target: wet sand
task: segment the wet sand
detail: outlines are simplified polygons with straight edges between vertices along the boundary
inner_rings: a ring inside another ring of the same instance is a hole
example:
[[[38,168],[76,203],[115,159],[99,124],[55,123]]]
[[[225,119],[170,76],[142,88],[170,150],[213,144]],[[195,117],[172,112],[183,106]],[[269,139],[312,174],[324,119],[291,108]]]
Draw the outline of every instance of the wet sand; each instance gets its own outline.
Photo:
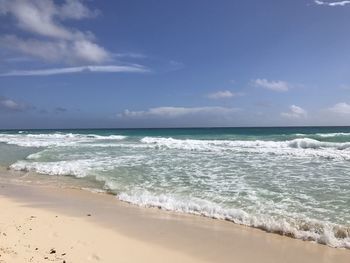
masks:
[[[154,208],[141,208],[121,202],[111,195],[45,185],[44,186],[0,180],[0,262],[128,262],[270,262],[334,262],[341,263],[350,262],[350,250],[336,249],[310,242],[302,241],[223,221],[197,216],[187,215],[164,211]]]

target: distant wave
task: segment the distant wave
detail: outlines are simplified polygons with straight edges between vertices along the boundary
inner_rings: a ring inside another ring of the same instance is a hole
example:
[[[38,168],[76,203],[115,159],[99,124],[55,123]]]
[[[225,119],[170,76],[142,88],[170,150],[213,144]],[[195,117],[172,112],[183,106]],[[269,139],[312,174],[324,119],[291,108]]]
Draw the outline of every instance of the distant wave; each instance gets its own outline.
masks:
[[[311,136],[327,138],[334,137],[344,137],[349,136],[350,138],[350,133],[338,132],[340,133],[323,133],[307,134],[303,134],[301,133],[295,134],[296,136],[303,137]]]
[[[178,139],[158,137],[145,137],[141,139],[142,143],[158,145],[160,147],[164,146],[170,148],[181,148],[190,150],[194,150],[198,149],[201,150],[210,149],[209,146],[225,146],[235,148],[233,147],[249,148],[260,147],[283,148],[287,147],[294,148],[308,149],[331,148],[335,148],[341,150],[350,147],[350,143],[342,143],[324,142],[313,139],[307,138],[302,138],[284,141],[275,141],[253,140],[204,140],[182,139]]]
[[[180,149],[194,151],[215,151],[219,152],[226,151],[247,152],[256,153],[266,153],[278,155],[308,156],[315,157],[319,157],[335,159],[345,159],[350,160],[350,151],[346,150],[350,147],[350,143],[343,143],[323,142],[313,139],[303,138],[285,141],[269,141],[255,140],[251,141],[245,140],[246,141],[236,140],[200,140],[184,139],[182,140],[170,138],[152,137],[145,137],[141,139],[142,143],[151,145],[157,148],[162,149],[166,148],[171,149]]]
[[[92,134],[76,134],[70,133],[62,134],[64,133],[42,134],[26,134],[20,133],[22,134],[0,134],[0,142],[25,147],[40,147],[63,146],[70,146],[75,145],[81,143],[85,143],[98,141],[105,140],[122,140],[126,138],[126,136],[118,135],[113,135],[103,136]]]

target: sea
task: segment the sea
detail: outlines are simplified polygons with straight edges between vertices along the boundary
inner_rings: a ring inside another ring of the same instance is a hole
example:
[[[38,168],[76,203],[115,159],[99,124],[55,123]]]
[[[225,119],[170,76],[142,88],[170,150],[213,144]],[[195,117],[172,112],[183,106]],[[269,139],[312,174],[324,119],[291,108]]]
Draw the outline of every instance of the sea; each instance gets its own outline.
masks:
[[[350,127],[276,127],[272,128],[198,128],[152,129],[21,130],[0,131],[0,166],[14,172],[13,177],[29,173],[41,180],[48,180],[56,184],[64,181],[81,188],[113,194],[119,200],[143,207],[155,207],[166,210],[203,216],[256,228],[290,237],[319,243],[338,248],[350,248]]]

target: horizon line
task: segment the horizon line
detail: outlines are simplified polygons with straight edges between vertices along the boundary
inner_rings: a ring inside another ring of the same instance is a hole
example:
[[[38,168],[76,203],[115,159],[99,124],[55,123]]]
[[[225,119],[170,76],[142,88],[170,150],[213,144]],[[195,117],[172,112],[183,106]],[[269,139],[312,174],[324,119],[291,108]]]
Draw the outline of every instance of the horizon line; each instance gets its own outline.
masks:
[[[105,128],[107,127],[101,128],[57,128],[10,128],[8,129],[4,128],[0,128],[0,131],[14,131],[23,130],[27,131],[38,130],[90,130],[121,130],[154,129],[226,129],[235,128],[239,129],[250,128],[350,128],[350,125],[333,125],[329,126],[321,125],[299,125],[295,126],[222,126],[202,127],[198,126],[194,127],[131,127],[109,128]]]

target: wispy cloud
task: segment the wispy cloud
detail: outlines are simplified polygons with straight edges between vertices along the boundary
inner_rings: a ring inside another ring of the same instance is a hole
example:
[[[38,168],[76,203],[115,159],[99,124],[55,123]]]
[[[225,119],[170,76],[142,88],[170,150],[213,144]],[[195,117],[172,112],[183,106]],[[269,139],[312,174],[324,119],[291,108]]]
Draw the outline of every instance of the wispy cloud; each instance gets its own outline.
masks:
[[[122,113],[118,114],[118,117],[133,118],[157,117],[164,118],[173,118],[182,117],[188,115],[220,115],[225,114],[223,115],[232,114],[237,112],[241,110],[237,108],[217,107],[161,107],[151,108],[145,111],[134,111],[126,110]]]
[[[13,35],[6,35],[0,38],[0,46],[18,51],[26,55],[38,58],[49,62],[53,62],[69,64],[94,63],[98,64],[102,62],[111,60],[107,52],[96,44],[92,42],[84,40],[72,42],[70,42],[63,40],[48,40],[44,41],[35,39],[23,39]]]
[[[289,90],[291,86],[290,84],[284,81],[278,80],[277,81],[264,79],[256,79],[252,81],[252,82],[255,87],[259,87],[270,90],[278,92],[285,92]]]
[[[13,71],[1,74],[0,75],[1,77],[16,76],[44,76],[64,74],[68,74],[86,72],[95,72],[116,73],[120,72],[131,73],[143,73],[150,72],[150,70],[140,65],[129,65],[125,66],[109,65],[92,65],[88,66],[70,67],[61,68],[57,68],[37,70],[21,70]]]
[[[18,112],[30,109],[34,108],[33,107],[29,105],[24,103],[18,102],[12,99],[0,96],[0,112]]]
[[[147,58],[149,57],[144,54],[131,52],[128,52],[124,53],[116,53],[112,54],[113,57],[120,58],[126,58],[143,59]]]
[[[32,60],[31,58],[23,56],[15,56],[17,57],[12,57],[4,58],[3,61],[9,63],[16,63],[27,62],[31,62]]]
[[[69,110],[66,108],[60,107],[56,107],[54,110],[54,112],[58,114],[63,113],[65,113]]]
[[[98,10],[91,10],[79,0],[66,0],[63,4],[59,5],[51,0],[29,0],[25,1],[3,0],[0,3],[0,15],[8,15],[13,17],[17,27],[26,32],[39,37],[35,39],[20,38],[14,35],[8,35],[0,38],[0,42],[2,46],[31,56],[50,61],[69,63],[102,63],[111,59],[111,53],[96,43],[95,38],[91,32],[84,32],[64,26],[62,22],[69,19],[79,20],[94,17],[98,14]]]
[[[300,107],[295,105],[291,105],[288,112],[283,112],[282,111],[281,116],[289,118],[294,119],[306,118],[307,116],[307,111]]]
[[[350,104],[348,104],[344,102],[340,102],[329,108],[328,107],[328,111],[332,112],[333,113],[342,114],[346,114],[346,115],[350,114]]]
[[[273,103],[269,101],[263,100],[258,100],[260,101],[256,101],[254,104],[254,105],[259,107],[268,108],[273,106]]]
[[[344,90],[350,90],[350,85],[347,85],[343,84],[339,86],[339,89]]]
[[[82,1],[78,0],[66,0],[59,10],[59,14],[58,15],[62,18],[66,18],[77,19],[79,20],[85,18],[91,18],[95,17],[100,14],[100,11],[96,9],[92,10],[91,10],[82,3]]]
[[[314,0],[314,2],[318,5],[322,5],[334,7],[335,6],[344,6],[348,4],[350,4],[350,1],[347,0],[343,1],[329,1],[325,2],[327,1]]]
[[[223,90],[225,91],[219,91],[212,93],[208,94],[207,97],[211,99],[222,99],[231,98],[237,95],[232,92],[228,90]]]

